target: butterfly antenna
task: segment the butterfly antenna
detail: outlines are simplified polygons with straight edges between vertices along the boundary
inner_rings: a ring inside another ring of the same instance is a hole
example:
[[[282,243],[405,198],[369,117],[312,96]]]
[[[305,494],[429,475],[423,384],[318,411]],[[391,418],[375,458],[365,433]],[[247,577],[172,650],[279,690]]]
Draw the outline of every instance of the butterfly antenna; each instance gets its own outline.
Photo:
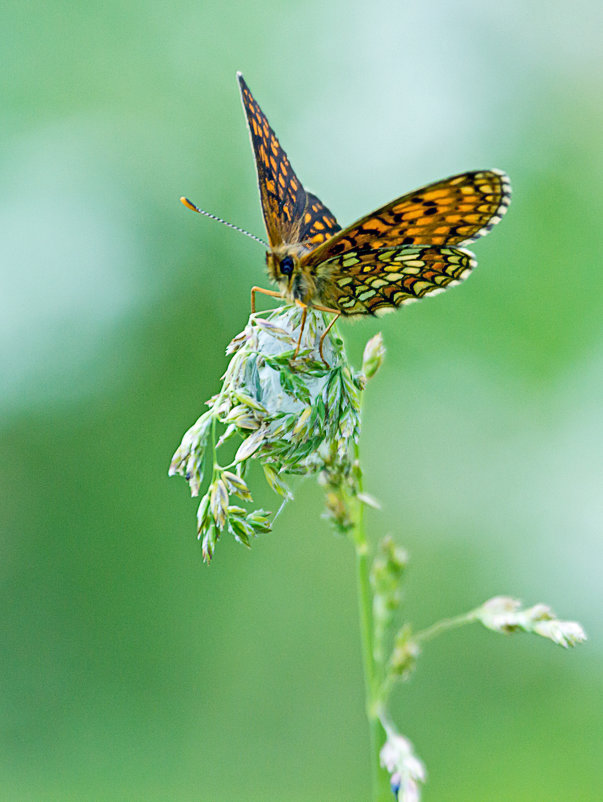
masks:
[[[245,235],[258,242],[268,249],[268,244],[258,237],[252,234],[244,229],[226,221],[225,220],[198,207],[185,197],[184,196],[179,199],[183,205],[189,209],[227,226]]]

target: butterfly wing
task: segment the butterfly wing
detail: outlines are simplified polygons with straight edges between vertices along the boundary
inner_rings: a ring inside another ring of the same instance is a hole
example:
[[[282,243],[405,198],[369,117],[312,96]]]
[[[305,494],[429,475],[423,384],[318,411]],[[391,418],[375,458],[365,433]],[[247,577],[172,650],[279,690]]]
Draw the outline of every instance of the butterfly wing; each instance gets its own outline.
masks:
[[[508,177],[500,170],[481,170],[457,175],[407,194],[387,204],[331,238],[303,257],[304,264],[311,268],[336,255],[353,250],[388,248],[404,245],[421,245],[444,246],[470,242],[487,233],[501,218],[510,203],[511,189]]]
[[[347,315],[371,314],[393,308],[439,291],[467,277],[476,263],[471,252],[453,246],[472,241],[485,234],[499,221],[510,203],[510,183],[506,174],[497,170],[483,170],[460,174],[407,194],[391,202],[320,244],[301,258],[302,266],[315,276],[318,302]]]
[[[299,237],[299,242],[303,242],[309,247],[314,248],[323,243],[331,239],[341,228],[333,215],[329,210],[313,193],[306,192],[306,203],[300,224]]]
[[[393,309],[426,296],[436,294],[466,278],[476,264],[473,254],[463,248],[428,246],[399,246],[387,249],[359,251],[355,249],[332,257],[320,265],[318,272],[319,283],[322,287],[321,302],[347,316],[379,313]]]
[[[274,247],[286,243],[306,242],[309,247],[315,247],[328,240],[341,229],[332,213],[316,196],[306,191],[293,170],[286,154],[243,78],[239,72],[238,78],[255,158],[262,208],[270,246]]]

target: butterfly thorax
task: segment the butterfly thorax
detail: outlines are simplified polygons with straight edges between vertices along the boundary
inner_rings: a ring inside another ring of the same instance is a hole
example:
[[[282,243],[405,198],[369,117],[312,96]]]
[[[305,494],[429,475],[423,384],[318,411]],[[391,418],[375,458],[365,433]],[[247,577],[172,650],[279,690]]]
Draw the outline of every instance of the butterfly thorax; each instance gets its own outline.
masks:
[[[309,305],[316,297],[317,291],[315,278],[310,270],[302,265],[301,258],[309,249],[300,243],[277,245],[266,253],[266,262],[270,279],[276,283],[284,297],[292,303],[297,300]]]

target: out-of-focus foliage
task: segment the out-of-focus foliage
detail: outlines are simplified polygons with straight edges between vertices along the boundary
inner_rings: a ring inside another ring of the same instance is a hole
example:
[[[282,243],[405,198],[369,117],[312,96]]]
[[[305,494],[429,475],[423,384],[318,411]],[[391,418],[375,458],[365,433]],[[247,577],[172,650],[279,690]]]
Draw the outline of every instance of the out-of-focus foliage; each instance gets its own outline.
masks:
[[[322,497],[312,482],[295,484],[296,498],[250,552],[225,538],[210,568],[203,566],[193,527],[195,508],[184,483],[166,479],[170,456],[226,366],[225,346],[248,318],[250,285],[265,282],[261,247],[182,209],[180,195],[263,235],[252,160],[234,76],[241,69],[300,175],[345,224],[409,189],[466,169],[498,167],[510,173],[515,194],[508,217],[474,249],[480,265],[466,285],[382,319],[341,326],[358,365],[367,339],[381,327],[389,356],[367,392],[362,448],[366,490],[381,500],[383,512],[366,516],[375,536],[389,531],[411,554],[405,609],[417,626],[473,607],[495,593],[550,603],[561,618],[581,620],[592,642],[571,654],[527,636],[506,640],[477,628],[450,634],[425,647],[418,673],[399,693],[397,718],[428,766],[427,800],[594,800],[601,786],[601,646],[603,316],[601,254],[601,4],[589,0],[568,5],[537,3],[323,3],[37,2],[3,5],[0,150],[1,394],[1,797],[11,800],[365,801],[368,791],[366,735],[351,549],[320,518]]]

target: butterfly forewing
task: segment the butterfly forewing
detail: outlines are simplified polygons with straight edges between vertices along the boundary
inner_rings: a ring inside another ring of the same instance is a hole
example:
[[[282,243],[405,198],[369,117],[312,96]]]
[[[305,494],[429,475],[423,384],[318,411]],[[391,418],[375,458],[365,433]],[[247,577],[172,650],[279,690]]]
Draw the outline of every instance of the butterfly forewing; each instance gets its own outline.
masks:
[[[461,248],[423,246],[425,247],[400,246],[376,250],[351,250],[322,262],[317,272],[324,287],[323,297],[325,304],[340,311],[344,315],[376,314],[418,300],[424,296],[441,292],[447,287],[458,283],[469,275],[476,263],[472,253]]]
[[[332,238],[341,228],[333,215],[314,194],[307,192],[306,194],[307,200],[300,226],[299,241],[304,243],[309,247],[314,248]]]
[[[252,95],[242,76],[238,74],[242,99],[247,118],[256,164],[263,213],[270,246],[274,247],[286,243],[307,242],[309,247],[315,247],[331,238],[340,228],[335,218],[316,196],[306,192],[291,166],[288,158],[262,111]]]
[[[315,266],[337,254],[360,249],[376,249],[404,245],[453,245],[470,242],[486,233],[502,217],[510,201],[510,186],[507,176],[501,171],[488,170],[464,173],[438,182],[405,195],[387,204],[339,233],[304,257],[304,264]]]

